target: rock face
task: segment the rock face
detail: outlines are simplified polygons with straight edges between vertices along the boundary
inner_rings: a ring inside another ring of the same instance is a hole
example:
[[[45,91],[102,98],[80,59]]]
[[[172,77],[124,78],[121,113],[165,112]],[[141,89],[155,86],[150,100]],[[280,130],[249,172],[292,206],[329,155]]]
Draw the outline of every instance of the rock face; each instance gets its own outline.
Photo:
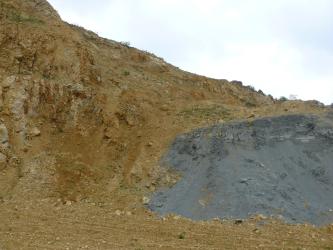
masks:
[[[328,117],[322,118],[311,116],[292,115],[273,118],[258,119],[252,122],[240,122],[200,129],[188,134],[182,135],[177,138],[163,160],[164,165],[169,166],[173,170],[179,171],[183,178],[170,189],[165,188],[155,193],[150,202],[150,208],[162,214],[175,213],[194,219],[208,219],[216,217],[225,218],[247,218],[252,215],[259,214],[282,217],[288,222],[308,222],[316,224],[324,224],[333,222],[333,201],[332,197],[333,189],[333,119]]]
[[[103,38],[83,28],[62,22],[56,11],[44,0],[1,0],[0,5],[0,148],[0,186],[9,186],[0,196],[13,197],[13,193],[20,194],[22,199],[27,198],[19,189],[32,190],[28,193],[40,198],[41,190],[48,190],[42,194],[46,197],[55,197],[75,201],[90,197],[102,197],[103,190],[120,188],[120,184],[144,186],[158,179],[160,174],[156,164],[165,146],[181,130],[229,115],[224,106],[231,104],[242,114],[244,108],[262,105],[276,105],[271,99],[245,87],[232,84],[225,80],[215,80],[182,71],[150,53],[138,50],[127,45]],[[213,118],[206,119],[212,112]]]
[[[300,102],[288,102],[280,103],[238,83],[231,83],[226,80],[216,80],[182,71],[150,53],[133,48],[127,45],[103,38],[83,28],[62,22],[56,11],[44,0],[1,0],[0,5],[0,145],[0,187],[0,197],[26,201],[35,199],[55,197],[63,202],[84,200],[91,197],[105,201],[105,191],[109,199],[117,199],[115,191],[122,189],[122,185],[153,189],[161,183],[173,183],[174,179],[159,168],[158,162],[167,145],[179,133],[219,121],[248,117],[259,117],[263,115],[289,112],[324,112],[325,108],[315,104]],[[139,193],[136,201],[142,205],[141,197],[147,193]],[[126,197],[126,202],[132,206],[133,200]]]

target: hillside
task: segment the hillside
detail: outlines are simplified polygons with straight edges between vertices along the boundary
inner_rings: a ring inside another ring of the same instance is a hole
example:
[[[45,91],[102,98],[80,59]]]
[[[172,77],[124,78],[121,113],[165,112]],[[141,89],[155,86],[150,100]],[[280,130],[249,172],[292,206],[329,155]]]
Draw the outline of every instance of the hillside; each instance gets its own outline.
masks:
[[[216,80],[183,71],[148,52],[138,50],[125,44],[102,38],[87,30],[63,22],[55,10],[45,0],[0,0],[0,187],[0,219],[0,249],[111,249],[203,248],[215,249],[222,245],[228,246],[279,247],[283,241],[287,246],[324,247],[332,246],[332,227],[314,228],[310,226],[293,226],[275,222],[265,224],[258,235],[256,223],[249,221],[239,226],[232,223],[208,222],[200,223],[172,217],[162,220],[143,206],[148,196],[158,187],[175,183],[179,177],[160,168],[159,161],[177,135],[201,127],[234,120],[297,113],[323,114],[328,109],[316,102],[289,101],[281,102],[243,85],[239,81]],[[177,236],[186,231],[186,237],[182,240]]]

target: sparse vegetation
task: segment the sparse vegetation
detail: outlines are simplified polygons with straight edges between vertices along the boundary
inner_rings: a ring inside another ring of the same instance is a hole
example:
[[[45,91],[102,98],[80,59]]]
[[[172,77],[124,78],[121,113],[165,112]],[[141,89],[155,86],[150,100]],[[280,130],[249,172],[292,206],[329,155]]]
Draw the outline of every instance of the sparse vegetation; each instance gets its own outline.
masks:
[[[258,93],[265,96],[265,93],[260,89],[259,88]]]
[[[249,90],[257,92],[256,91],[256,90],[254,86],[250,85],[246,86]]]
[[[185,239],[186,234],[187,233],[183,232],[178,235],[178,239]]]
[[[131,73],[127,70],[124,70],[123,73],[124,76],[129,76],[130,74]]]
[[[9,17],[9,21],[10,20],[14,22],[21,23],[27,23],[40,24],[44,24],[44,21],[32,16],[29,16],[25,14],[17,12],[13,10],[8,13]]]
[[[238,85],[240,86],[244,86],[243,85],[242,81],[234,80],[233,80],[229,83]]]
[[[177,114],[179,116],[185,117],[186,118],[195,117],[203,119],[212,118],[221,118],[225,119],[230,117],[230,113],[229,110],[222,106],[221,106],[213,105],[215,106],[207,107],[193,107],[182,111]]]
[[[278,101],[283,102],[288,101],[288,98],[287,98],[283,96],[279,98]]]

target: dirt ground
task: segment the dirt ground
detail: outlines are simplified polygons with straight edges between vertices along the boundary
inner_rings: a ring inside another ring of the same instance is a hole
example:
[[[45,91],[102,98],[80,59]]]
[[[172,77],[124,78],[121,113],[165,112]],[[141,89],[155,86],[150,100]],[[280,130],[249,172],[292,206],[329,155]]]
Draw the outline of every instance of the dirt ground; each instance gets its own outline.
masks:
[[[175,216],[169,216],[165,218],[159,218],[147,211],[140,209],[130,209],[125,211],[115,210],[114,205],[82,204],[63,205],[52,204],[48,201],[41,201],[37,203],[17,204],[1,204],[0,249],[143,249],[333,249],[333,227],[318,228],[308,225],[286,225],[276,221],[266,221],[259,218],[254,218],[244,222],[222,222],[217,220],[209,222],[195,222]]]

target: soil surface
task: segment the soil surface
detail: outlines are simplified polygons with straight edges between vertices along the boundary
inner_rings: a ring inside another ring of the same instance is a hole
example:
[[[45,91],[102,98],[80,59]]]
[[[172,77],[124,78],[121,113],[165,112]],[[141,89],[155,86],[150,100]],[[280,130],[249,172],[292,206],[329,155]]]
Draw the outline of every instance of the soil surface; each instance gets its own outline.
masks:
[[[252,215],[259,214],[266,216],[273,216],[285,219],[288,223],[300,223],[307,222],[319,225],[333,223],[333,164],[333,118],[328,116],[320,118],[316,116],[293,115],[270,118],[263,118],[252,121],[236,122],[199,129],[187,134],[178,136],[163,160],[165,166],[170,166],[170,169],[178,171],[183,178],[172,187],[159,190],[153,197],[149,208],[162,214],[175,213],[194,219],[229,218],[247,218]]]

